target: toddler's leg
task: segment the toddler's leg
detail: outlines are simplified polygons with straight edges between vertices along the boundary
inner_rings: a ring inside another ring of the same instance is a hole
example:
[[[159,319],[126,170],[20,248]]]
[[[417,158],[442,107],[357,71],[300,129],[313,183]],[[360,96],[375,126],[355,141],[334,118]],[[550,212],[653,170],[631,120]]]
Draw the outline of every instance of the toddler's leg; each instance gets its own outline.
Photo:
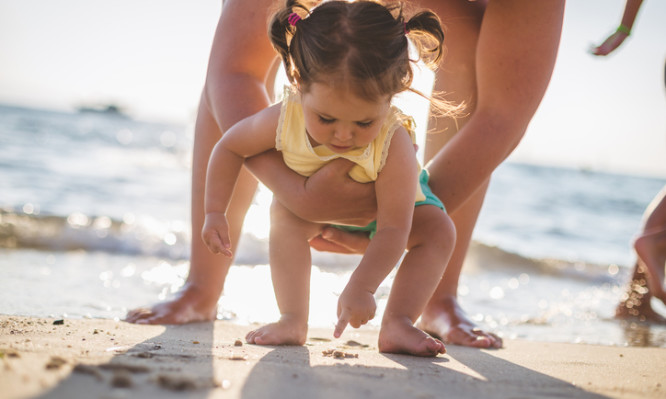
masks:
[[[378,345],[380,352],[405,353],[420,356],[435,356],[440,353],[445,353],[445,348],[443,343],[417,328],[414,324],[438,285],[453,251],[455,243],[455,227],[447,214],[435,206],[423,205],[415,208],[412,228],[408,243],[408,252],[405,256],[394,281],[382,322]]]
[[[305,221],[297,217],[274,199],[271,208],[270,252],[271,274],[276,298],[281,315],[278,321],[249,332],[246,337],[248,343],[263,345],[303,345],[306,339],[309,308],[309,293],[311,262],[310,248],[308,240],[319,233],[321,226],[315,223]]]

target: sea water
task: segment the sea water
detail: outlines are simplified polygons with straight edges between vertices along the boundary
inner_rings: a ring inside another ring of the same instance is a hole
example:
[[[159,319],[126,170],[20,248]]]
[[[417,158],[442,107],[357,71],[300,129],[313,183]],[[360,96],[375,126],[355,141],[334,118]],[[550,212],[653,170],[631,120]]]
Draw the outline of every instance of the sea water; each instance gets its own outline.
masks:
[[[189,220],[192,126],[142,122],[114,114],[61,112],[0,106],[0,314],[64,317],[123,318],[128,309],[166,299],[181,287],[188,271],[190,233]],[[630,240],[640,229],[642,213],[655,194],[666,184],[666,179],[631,176],[506,162],[495,171],[457,294],[463,306],[478,324],[508,338],[622,345],[644,345],[666,347],[666,327],[613,320],[614,310],[623,293],[635,259]],[[261,186],[246,219],[242,240],[219,303],[218,317],[240,323],[262,323],[276,319],[278,313],[271,285],[268,261],[268,207],[272,194]],[[313,252],[311,319],[312,326],[330,327],[335,323],[336,301],[360,256]],[[394,273],[390,274],[377,291],[378,315],[384,310]],[[666,307],[653,299],[654,308],[666,315]],[[370,324],[378,326],[379,316]]]

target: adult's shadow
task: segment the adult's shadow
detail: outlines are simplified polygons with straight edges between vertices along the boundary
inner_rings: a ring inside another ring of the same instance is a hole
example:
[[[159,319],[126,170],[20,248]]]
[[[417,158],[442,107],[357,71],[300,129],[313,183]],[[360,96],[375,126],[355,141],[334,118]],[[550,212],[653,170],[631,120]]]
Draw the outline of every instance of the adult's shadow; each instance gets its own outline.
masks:
[[[523,398],[546,397],[573,397],[587,399],[600,399],[608,397],[585,391],[567,382],[494,356],[492,351],[483,351],[469,348],[449,347],[449,353],[446,357],[424,358],[402,355],[382,354],[369,350],[359,354],[360,361],[354,361],[322,359],[319,353],[306,347],[276,347],[265,355],[251,371],[241,391],[241,398],[248,399],[276,397],[293,398],[437,398],[441,397],[460,398]]]
[[[458,362],[473,372],[477,376],[469,376],[461,378],[461,373],[451,375],[451,380],[446,385],[447,393],[454,388],[458,393],[452,393],[452,397],[488,397],[533,398],[542,397],[560,397],[588,399],[600,399],[609,397],[595,393],[586,391],[571,383],[501,358],[494,355],[495,351],[485,351],[469,348],[449,346],[449,355]],[[542,359],[543,362],[549,359]]]
[[[205,398],[220,385],[214,374],[214,364],[214,322],[205,322],[185,325],[147,326],[132,325],[128,334],[117,339],[117,346],[105,345],[109,347],[102,350],[114,352],[113,358],[100,364],[77,364],[70,374],[53,388],[39,396],[39,398],[67,398],[148,397],[183,397],[183,392],[187,392],[187,398]],[[164,328],[162,332],[145,339],[136,344],[127,346],[122,343],[131,340],[133,335],[144,337],[151,334],[148,329],[160,328]]]

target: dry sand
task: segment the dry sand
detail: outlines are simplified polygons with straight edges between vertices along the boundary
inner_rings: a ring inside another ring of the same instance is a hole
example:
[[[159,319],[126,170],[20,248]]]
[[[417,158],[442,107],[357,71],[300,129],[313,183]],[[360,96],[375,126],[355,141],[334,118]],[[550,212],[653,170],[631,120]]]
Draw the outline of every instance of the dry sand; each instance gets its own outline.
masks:
[[[242,338],[251,327],[220,321],[179,326],[141,326],[109,320],[66,320],[61,324],[49,319],[0,315],[0,398],[13,398],[204,398],[512,398],[666,398],[666,349],[615,347],[508,340],[503,350],[477,350],[449,345],[447,354],[431,359],[378,353],[376,347],[377,331],[369,329],[347,330],[339,340],[332,339],[332,329],[315,329],[310,331],[308,342],[304,347],[264,347],[245,344]]]

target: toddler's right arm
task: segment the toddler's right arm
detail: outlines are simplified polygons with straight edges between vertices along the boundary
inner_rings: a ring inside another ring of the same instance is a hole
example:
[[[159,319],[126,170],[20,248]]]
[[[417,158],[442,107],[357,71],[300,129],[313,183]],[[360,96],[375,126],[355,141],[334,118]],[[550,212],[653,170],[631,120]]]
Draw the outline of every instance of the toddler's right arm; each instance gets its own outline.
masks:
[[[213,148],[209,161],[206,180],[205,201],[204,205],[206,217],[202,233],[203,240],[212,252],[232,256],[226,213],[238,175],[245,159],[275,147],[275,136],[280,113],[280,104],[278,103],[255,114],[239,122],[228,130]]]

